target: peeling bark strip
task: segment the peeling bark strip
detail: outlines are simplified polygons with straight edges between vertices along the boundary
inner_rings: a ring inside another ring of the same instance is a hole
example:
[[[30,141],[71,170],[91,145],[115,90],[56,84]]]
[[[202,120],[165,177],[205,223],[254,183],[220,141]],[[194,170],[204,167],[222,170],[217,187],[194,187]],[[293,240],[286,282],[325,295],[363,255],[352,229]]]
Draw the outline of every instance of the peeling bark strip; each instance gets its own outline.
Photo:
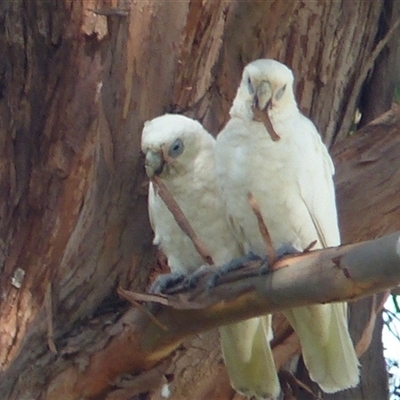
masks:
[[[176,201],[166,187],[162,180],[159,177],[155,176],[152,179],[153,184],[154,184],[158,194],[164,202],[167,207],[174,217],[174,218],[178,225],[182,230],[191,240],[197,251],[202,258],[205,263],[209,265],[215,265],[212,257],[206,248],[204,244],[196,234],[191,226],[189,222]]]
[[[281,137],[277,134],[269,117],[268,110],[261,110],[257,107],[252,106],[252,109],[254,117],[254,120],[263,123],[268,133],[273,141],[279,141]]]
[[[260,208],[253,194],[249,192],[247,195],[251,208],[257,219],[259,229],[262,237],[264,241],[269,263],[274,266],[276,259],[276,254],[269,231],[263,219]]]

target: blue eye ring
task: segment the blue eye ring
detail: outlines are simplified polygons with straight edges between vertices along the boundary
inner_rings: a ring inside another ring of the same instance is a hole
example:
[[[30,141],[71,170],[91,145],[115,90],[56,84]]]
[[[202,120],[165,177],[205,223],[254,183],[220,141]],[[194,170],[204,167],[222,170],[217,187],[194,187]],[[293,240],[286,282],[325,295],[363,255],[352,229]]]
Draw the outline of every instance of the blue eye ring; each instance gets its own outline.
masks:
[[[168,152],[168,155],[173,158],[176,158],[183,153],[184,149],[184,145],[183,141],[179,138],[177,138],[171,145]]]

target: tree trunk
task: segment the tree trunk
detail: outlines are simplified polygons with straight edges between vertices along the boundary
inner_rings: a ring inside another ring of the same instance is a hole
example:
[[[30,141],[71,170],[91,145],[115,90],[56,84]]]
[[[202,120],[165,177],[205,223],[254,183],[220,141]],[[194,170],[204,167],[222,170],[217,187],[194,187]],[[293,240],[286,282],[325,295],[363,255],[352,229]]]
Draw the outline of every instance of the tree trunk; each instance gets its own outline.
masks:
[[[174,2],[98,0],[62,0],[50,2],[43,0],[3,0],[0,5],[0,237],[0,399],[73,399],[67,392],[56,392],[66,382],[80,381],[68,366],[78,365],[83,375],[90,356],[106,346],[111,338],[123,329],[125,305],[116,295],[116,286],[144,289],[155,262],[151,230],[147,219],[146,184],[140,148],[140,136],[144,121],[168,111],[183,112],[200,120],[214,134],[224,125],[244,64],[259,57],[277,58],[293,68],[297,78],[297,92],[301,107],[316,122],[328,144],[346,136],[352,124],[363,84],[367,78],[373,50],[393,25],[378,28],[382,16],[395,12],[383,0],[370,2],[274,0],[269,2],[199,1]],[[382,175],[382,184],[374,189],[372,175],[361,188],[353,182],[359,171],[369,171],[382,145],[390,153],[394,132],[383,141],[365,140],[359,149],[355,138],[344,141],[338,155],[338,181],[344,238],[347,243],[381,235],[400,228],[395,217],[400,205],[388,192],[393,176]],[[129,388],[108,398],[125,398],[152,388],[155,392],[148,398],[159,399],[162,383],[169,382],[174,398],[230,398],[234,395],[222,366],[216,334],[212,332],[189,340],[151,375],[143,376],[142,389]],[[375,367],[365,359],[366,382],[385,372],[382,363]],[[387,206],[383,220],[371,208],[373,199]],[[379,398],[386,382],[373,392],[362,391],[364,398]],[[379,330],[372,348],[382,360]],[[399,51],[398,41],[391,41],[387,47],[389,54]],[[388,93],[374,92],[374,101],[379,101]],[[108,368],[118,370],[117,355]],[[377,196],[365,198],[366,187]],[[356,197],[361,195],[362,219]],[[365,161],[355,164],[362,150]],[[368,315],[368,303],[360,306]],[[381,67],[391,69],[393,60]],[[390,172],[390,162],[382,171]],[[360,192],[345,192],[350,187]],[[128,364],[121,369],[129,373]]]
[[[393,101],[393,88],[397,86],[399,82],[400,58],[400,48],[396,40],[391,40],[378,56],[373,70],[369,75],[369,79],[364,83],[359,106],[362,116],[360,125],[362,126],[375,119],[390,107]],[[400,3],[395,0],[390,0],[386,2],[385,7],[380,17],[379,27],[377,35],[379,40],[384,40],[387,33],[391,26],[400,20]]]

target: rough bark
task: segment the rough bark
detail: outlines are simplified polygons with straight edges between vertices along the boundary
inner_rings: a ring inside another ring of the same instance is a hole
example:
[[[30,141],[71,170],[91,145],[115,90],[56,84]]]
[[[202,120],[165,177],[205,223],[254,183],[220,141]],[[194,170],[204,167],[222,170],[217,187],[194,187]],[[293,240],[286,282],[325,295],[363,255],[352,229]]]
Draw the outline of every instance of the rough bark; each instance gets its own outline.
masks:
[[[0,3],[0,289],[0,398],[14,399],[51,397],[50,377],[67,370],[70,363],[79,363],[83,369],[90,354],[103,347],[123,326],[123,319],[114,325],[124,310],[115,294],[116,286],[144,288],[155,259],[146,209],[146,190],[139,145],[143,122],[168,110],[182,111],[201,120],[214,134],[224,124],[244,63],[259,57],[274,57],[292,66],[298,79],[297,90],[302,109],[315,120],[327,142],[346,135],[351,125],[363,79],[356,80],[378,41],[378,23],[387,2],[327,2],[274,0],[270,2],[199,1],[173,2],[98,0],[67,0],[52,2],[41,0],[5,0]],[[351,180],[369,164],[350,165],[358,150],[341,157],[339,175],[340,203],[346,243],[398,230],[396,201],[386,203],[383,193],[396,185],[396,174],[379,184],[370,177],[364,181],[368,188],[376,182],[377,199],[362,197],[362,226],[351,223],[360,213],[360,204],[354,202],[355,190],[366,191]],[[186,342],[189,352],[176,354],[173,364],[163,364],[162,371],[175,378],[171,384],[180,394],[192,389],[197,398],[210,395],[207,389],[221,390],[221,400],[233,395],[217,374],[221,371],[215,335]],[[389,155],[396,150],[394,133],[365,152],[369,158],[380,154],[380,144]],[[372,177],[386,176],[393,164],[377,160]],[[380,204],[389,204],[383,223],[377,216]],[[204,358],[190,344],[204,348]],[[58,354],[48,351],[54,341]],[[357,150],[356,138],[348,146]],[[193,363],[196,368],[182,372]],[[205,377],[196,381],[195,374]],[[367,139],[361,146],[370,146]]]

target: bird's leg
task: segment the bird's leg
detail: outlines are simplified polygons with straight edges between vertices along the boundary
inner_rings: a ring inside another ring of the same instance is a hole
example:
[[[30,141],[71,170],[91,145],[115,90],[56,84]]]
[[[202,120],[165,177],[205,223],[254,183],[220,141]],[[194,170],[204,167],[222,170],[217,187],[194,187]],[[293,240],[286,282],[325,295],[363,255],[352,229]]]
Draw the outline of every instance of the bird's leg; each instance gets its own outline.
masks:
[[[251,261],[261,260],[259,259],[261,258],[252,252],[249,252],[246,256],[239,258],[234,259],[215,270],[215,273],[212,275],[207,284],[207,288],[210,289],[216,286],[221,278],[226,275],[230,272],[237,270],[243,267],[243,265]]]
[[[285,244],[276,250],[276,261],[278,261],[284,257],[301,253],[294,247],[290,244]],[[269,258],[268,256],[264,258],[260,267],[259,273],[260,275],[264,275],[274,270],[274,264],[271,265],[270,261],[269,263]]]
[[[172,287],[184,281],[186,275],[182,273],[178,272],[172,272],[174,273],[163,274],[159,275],[152,284],[149,290],[150,293],[158,294],[166,291]]]

